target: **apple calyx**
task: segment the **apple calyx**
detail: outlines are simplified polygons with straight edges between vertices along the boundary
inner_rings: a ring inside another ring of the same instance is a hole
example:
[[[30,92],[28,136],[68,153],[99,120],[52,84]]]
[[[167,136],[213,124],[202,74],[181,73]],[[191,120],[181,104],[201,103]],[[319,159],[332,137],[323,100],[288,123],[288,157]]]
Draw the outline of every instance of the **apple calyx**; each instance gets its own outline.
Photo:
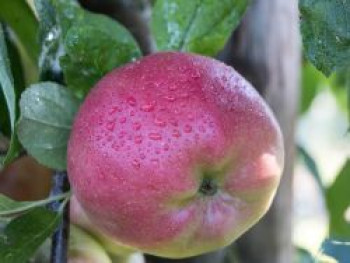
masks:
[[[199,190],[199,193],[205,196],[213,196],[217,193],[219,188],[217,183],[215,179],[208,177],[204,177],[202,180]]]

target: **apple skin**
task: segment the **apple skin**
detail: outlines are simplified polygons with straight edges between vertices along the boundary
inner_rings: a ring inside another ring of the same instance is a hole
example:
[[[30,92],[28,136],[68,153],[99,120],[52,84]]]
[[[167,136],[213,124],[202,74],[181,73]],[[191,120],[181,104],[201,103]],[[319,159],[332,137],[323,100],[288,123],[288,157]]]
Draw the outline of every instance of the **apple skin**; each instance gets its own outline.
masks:
[[[68,147],[68,173],[74,194],[93,224],[112,239],[118,242],[150,254],[171,258],[184,258],[216,250],[233,242],[259,220],[267,211],[275,194],[283,168],[284,152],[281,131],[269,107],[250,84],[232,68],[213,59],[197,55],[177,52],[166,52],[148,56],[113,71],[100,80],[88,95],[75,119]]]

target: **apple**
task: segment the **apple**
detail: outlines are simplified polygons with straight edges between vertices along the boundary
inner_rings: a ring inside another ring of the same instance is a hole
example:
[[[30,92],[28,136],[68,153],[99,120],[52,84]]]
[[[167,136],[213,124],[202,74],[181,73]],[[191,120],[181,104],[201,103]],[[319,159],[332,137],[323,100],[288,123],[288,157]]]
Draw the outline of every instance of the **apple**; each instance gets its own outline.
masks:
[[[51,184],[52,174],[52,170],[48,169],[37,162],[33,157],[29,156],[22,156],[16,160],[0,171],[0,193],[5,195],[11,198],[19,201],[40,200],[45,199],[49,195]]]
[[[128,258],[136,253],[135,249],[126,246],[115,240],[111,239],[108,235],[104,234],[101,230],[92,223],[79,203],[74,195],[70,198],[70,222],[75,225],[84,230],[89,234],[93,236],[103,247],[106,251],[115,256],[123,257],[124,258]]]
[[[103,77],[91,91],[82,105],[75,119],[68,147],[68,173],[74,194],[91,223],[112,240],[141,251],[161,257],[180,258],[193,256],[215,250],[230,244],[257,222],[268,210],[279,183],[283,168],[284,154],[282,135],[278,124],[268,106],[251,85],[232,68],[213,59],[197,55],[177,52],[167,52],[154,54],[115,70]]]
[[[112,262],[125,263],[145,263],[144,256],[140,253],[131,248],[126,247],[102,232],[93,224],[91,222],[74,195],[70,199],[70,214],[71,226],[73,230],[78,229],[86,235],[82,235],[71,230],[69,252],[70,250],[69,258],[72,260],[84,262],[88,259],[92,262],[102,263],[102,258],[98,257],[101,253],[97,246],[92,246],[88,238],[84,236],[89,237],[101,246],[105,252],[108,252]],[[72,237],[74,241],[71,241]]]
[[[91,236],[78,227],[72,225],[70,228],[69,249],[68,252],[68,263],[112,263],[112,261],[106,252],[100,244]]]

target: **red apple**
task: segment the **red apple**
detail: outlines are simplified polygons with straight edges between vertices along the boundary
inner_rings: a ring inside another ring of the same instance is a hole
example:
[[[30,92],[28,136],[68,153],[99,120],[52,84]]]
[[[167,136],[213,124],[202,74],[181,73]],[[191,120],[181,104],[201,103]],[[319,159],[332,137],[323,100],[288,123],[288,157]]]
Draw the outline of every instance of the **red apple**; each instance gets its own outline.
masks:
[[[104,77],[92,90],[83,104],[75,120],[68,148],[68,171],[74,194],[93,224],[112,239],[150,254],[172,258],[188,257],[218,249],[231,243],[258,221],[266,212],[276,191],[283,167],[284,155],[282,137],[279,127],[270,109],[250,84],[233,69],[213,59],[191,54],[173,52],[154,54],[115,70]]]

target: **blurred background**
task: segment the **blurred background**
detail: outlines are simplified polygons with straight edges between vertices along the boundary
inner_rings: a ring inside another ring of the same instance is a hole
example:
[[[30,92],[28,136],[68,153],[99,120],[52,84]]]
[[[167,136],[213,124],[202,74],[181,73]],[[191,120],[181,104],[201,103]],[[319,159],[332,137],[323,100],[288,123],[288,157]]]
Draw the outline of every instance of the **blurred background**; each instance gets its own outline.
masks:
[[[296,127],[296,141],[298,149],[298,157],[295,162],[293,189],[293,241],[297,246],[307,249],[316,255],[326,252],[341,262],[350,262],[350,248],[346,242],[350,240],[349,232],[350,216],[350,205],[349,201],[350,191],[350,171],[348,162],[350,154],[349,120],[347,110],[347,101],[346,84],[342,75],[335,75],[327,79],[310,64],[306,62],[302,68],[302,76],[300,106],[300,111]],[[327,239],[334,235],[340,238],[338,240]]]

